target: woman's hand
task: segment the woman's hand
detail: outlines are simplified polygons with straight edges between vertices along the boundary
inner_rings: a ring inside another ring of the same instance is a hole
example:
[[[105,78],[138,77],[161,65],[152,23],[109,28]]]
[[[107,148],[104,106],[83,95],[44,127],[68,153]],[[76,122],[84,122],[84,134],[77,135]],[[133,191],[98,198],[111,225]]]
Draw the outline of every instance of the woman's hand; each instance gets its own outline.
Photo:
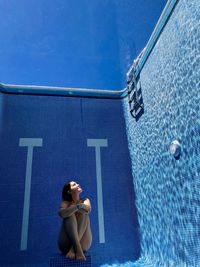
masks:
[[[89,199],[85,199],[84,201],[77,204],[77,207],[79,211],[82,211],[88,213],[91,211],[91,205]]]
[[[83,211],[88,213],[88,209],[86,205],[82,203],[78,203],[80,204],[77,204],[77,207],[79,211]]]

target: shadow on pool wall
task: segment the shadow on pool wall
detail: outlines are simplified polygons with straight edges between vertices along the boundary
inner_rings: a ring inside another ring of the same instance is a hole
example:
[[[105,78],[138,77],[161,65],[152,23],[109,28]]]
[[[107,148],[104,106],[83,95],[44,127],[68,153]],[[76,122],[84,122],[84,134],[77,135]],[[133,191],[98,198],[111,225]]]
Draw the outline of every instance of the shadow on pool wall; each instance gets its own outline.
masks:
[[[0,219],[0,266],[41,267],[49,266],[50,258],[59,253],[56,243],[61,221],[57,213],[60,204],[62,187],[69,178],[78,181],[84,189],[82,195],[90,198],[92,204],[91,225],[93,236],[93,242],[89,254],[92,258],[93,267],[106,263],[111,264],[117,260],[121,262],[138,259],[140,254],[140,247],[137,216],[134,202],[135,198],[132,179],[130,157],[128,148],[122,104],[121,100],[73,97],[46,96],[7,94],[0,94],[1,104],[0,116],[1,134],[0,144],[1,150],[1,156],[0,167],[1,171],[0,188],[0,209],[2,215]],[[96,154],[100,155],[101,160],[100,165],[102,182],[103,200],[98,207],[96,163]],[[104,224],[99,225],[98,216],[102,205]],[[26,211],[24,211],[24,200],[26,194]],[[23,227],[22,218],[27,222]],[[27,163],[30,169],[26,174]],[[24,185],[30,181],[30,187]]]
[[[180,0],[177,5],[152,52],[140,74],[144,105],[144,113],[137,123],[129,114],[127,100],[124,101],[124,107],[129,144],[132,163],[133,180],[136,196],[136,204],[138,212],[139,225],[141,230],[141,256],[137,266],[153,266],[180,267],[189,266],[196,267],[200,266],[200,205],[200,198],[199,194],[200,186],[199,174],[200,170],[200,96],[199,92],[200,84],[200,66],[199,62],[200,48],[200,22],[199,18],[200,10],[199,0]],[[182,152],[179,160],[175,160],[169,153],[169,145],[175,139],[179,140],[182,147]]]

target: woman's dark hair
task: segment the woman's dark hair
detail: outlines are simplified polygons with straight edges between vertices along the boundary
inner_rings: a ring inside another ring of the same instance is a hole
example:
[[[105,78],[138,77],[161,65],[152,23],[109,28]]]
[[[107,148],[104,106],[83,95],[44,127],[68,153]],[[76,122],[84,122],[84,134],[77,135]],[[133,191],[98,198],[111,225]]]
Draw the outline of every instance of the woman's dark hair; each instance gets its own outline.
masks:
[[[70,182],[68,183],[66,183],[63,188],[62,193],[62,200],[65,201],[72,201],[72,197],[70,192],[71,188]]]

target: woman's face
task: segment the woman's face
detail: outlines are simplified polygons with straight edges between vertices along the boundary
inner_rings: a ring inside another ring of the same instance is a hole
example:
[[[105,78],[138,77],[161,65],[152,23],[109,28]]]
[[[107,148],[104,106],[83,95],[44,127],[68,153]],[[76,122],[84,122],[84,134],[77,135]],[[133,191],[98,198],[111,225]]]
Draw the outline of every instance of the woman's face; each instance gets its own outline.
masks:
[[[70,182],[71,193],[81,193],[82,191],[82,189],[79,184],[73,181]]]

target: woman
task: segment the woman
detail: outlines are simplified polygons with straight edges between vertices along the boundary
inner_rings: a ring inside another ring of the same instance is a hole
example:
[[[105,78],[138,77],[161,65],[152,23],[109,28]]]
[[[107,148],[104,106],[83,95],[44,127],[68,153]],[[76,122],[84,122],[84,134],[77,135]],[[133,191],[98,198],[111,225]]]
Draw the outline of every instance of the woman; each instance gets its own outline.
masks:
[[[86,198],[81,200],[79,196],[82,191],[80,185],[73,181],[72,181],[64,185],[62,193],[62,202],[58,212],[61,218],[63,218],[62,224],[59,235],[58,240],[58,246],[61,251],[67,258],[81,260],[86,260],[84,253],[88,250],[91,244],[92,240],[92,236],[90,226],[89,214],[91,211],[91,207],[90,200]]]

